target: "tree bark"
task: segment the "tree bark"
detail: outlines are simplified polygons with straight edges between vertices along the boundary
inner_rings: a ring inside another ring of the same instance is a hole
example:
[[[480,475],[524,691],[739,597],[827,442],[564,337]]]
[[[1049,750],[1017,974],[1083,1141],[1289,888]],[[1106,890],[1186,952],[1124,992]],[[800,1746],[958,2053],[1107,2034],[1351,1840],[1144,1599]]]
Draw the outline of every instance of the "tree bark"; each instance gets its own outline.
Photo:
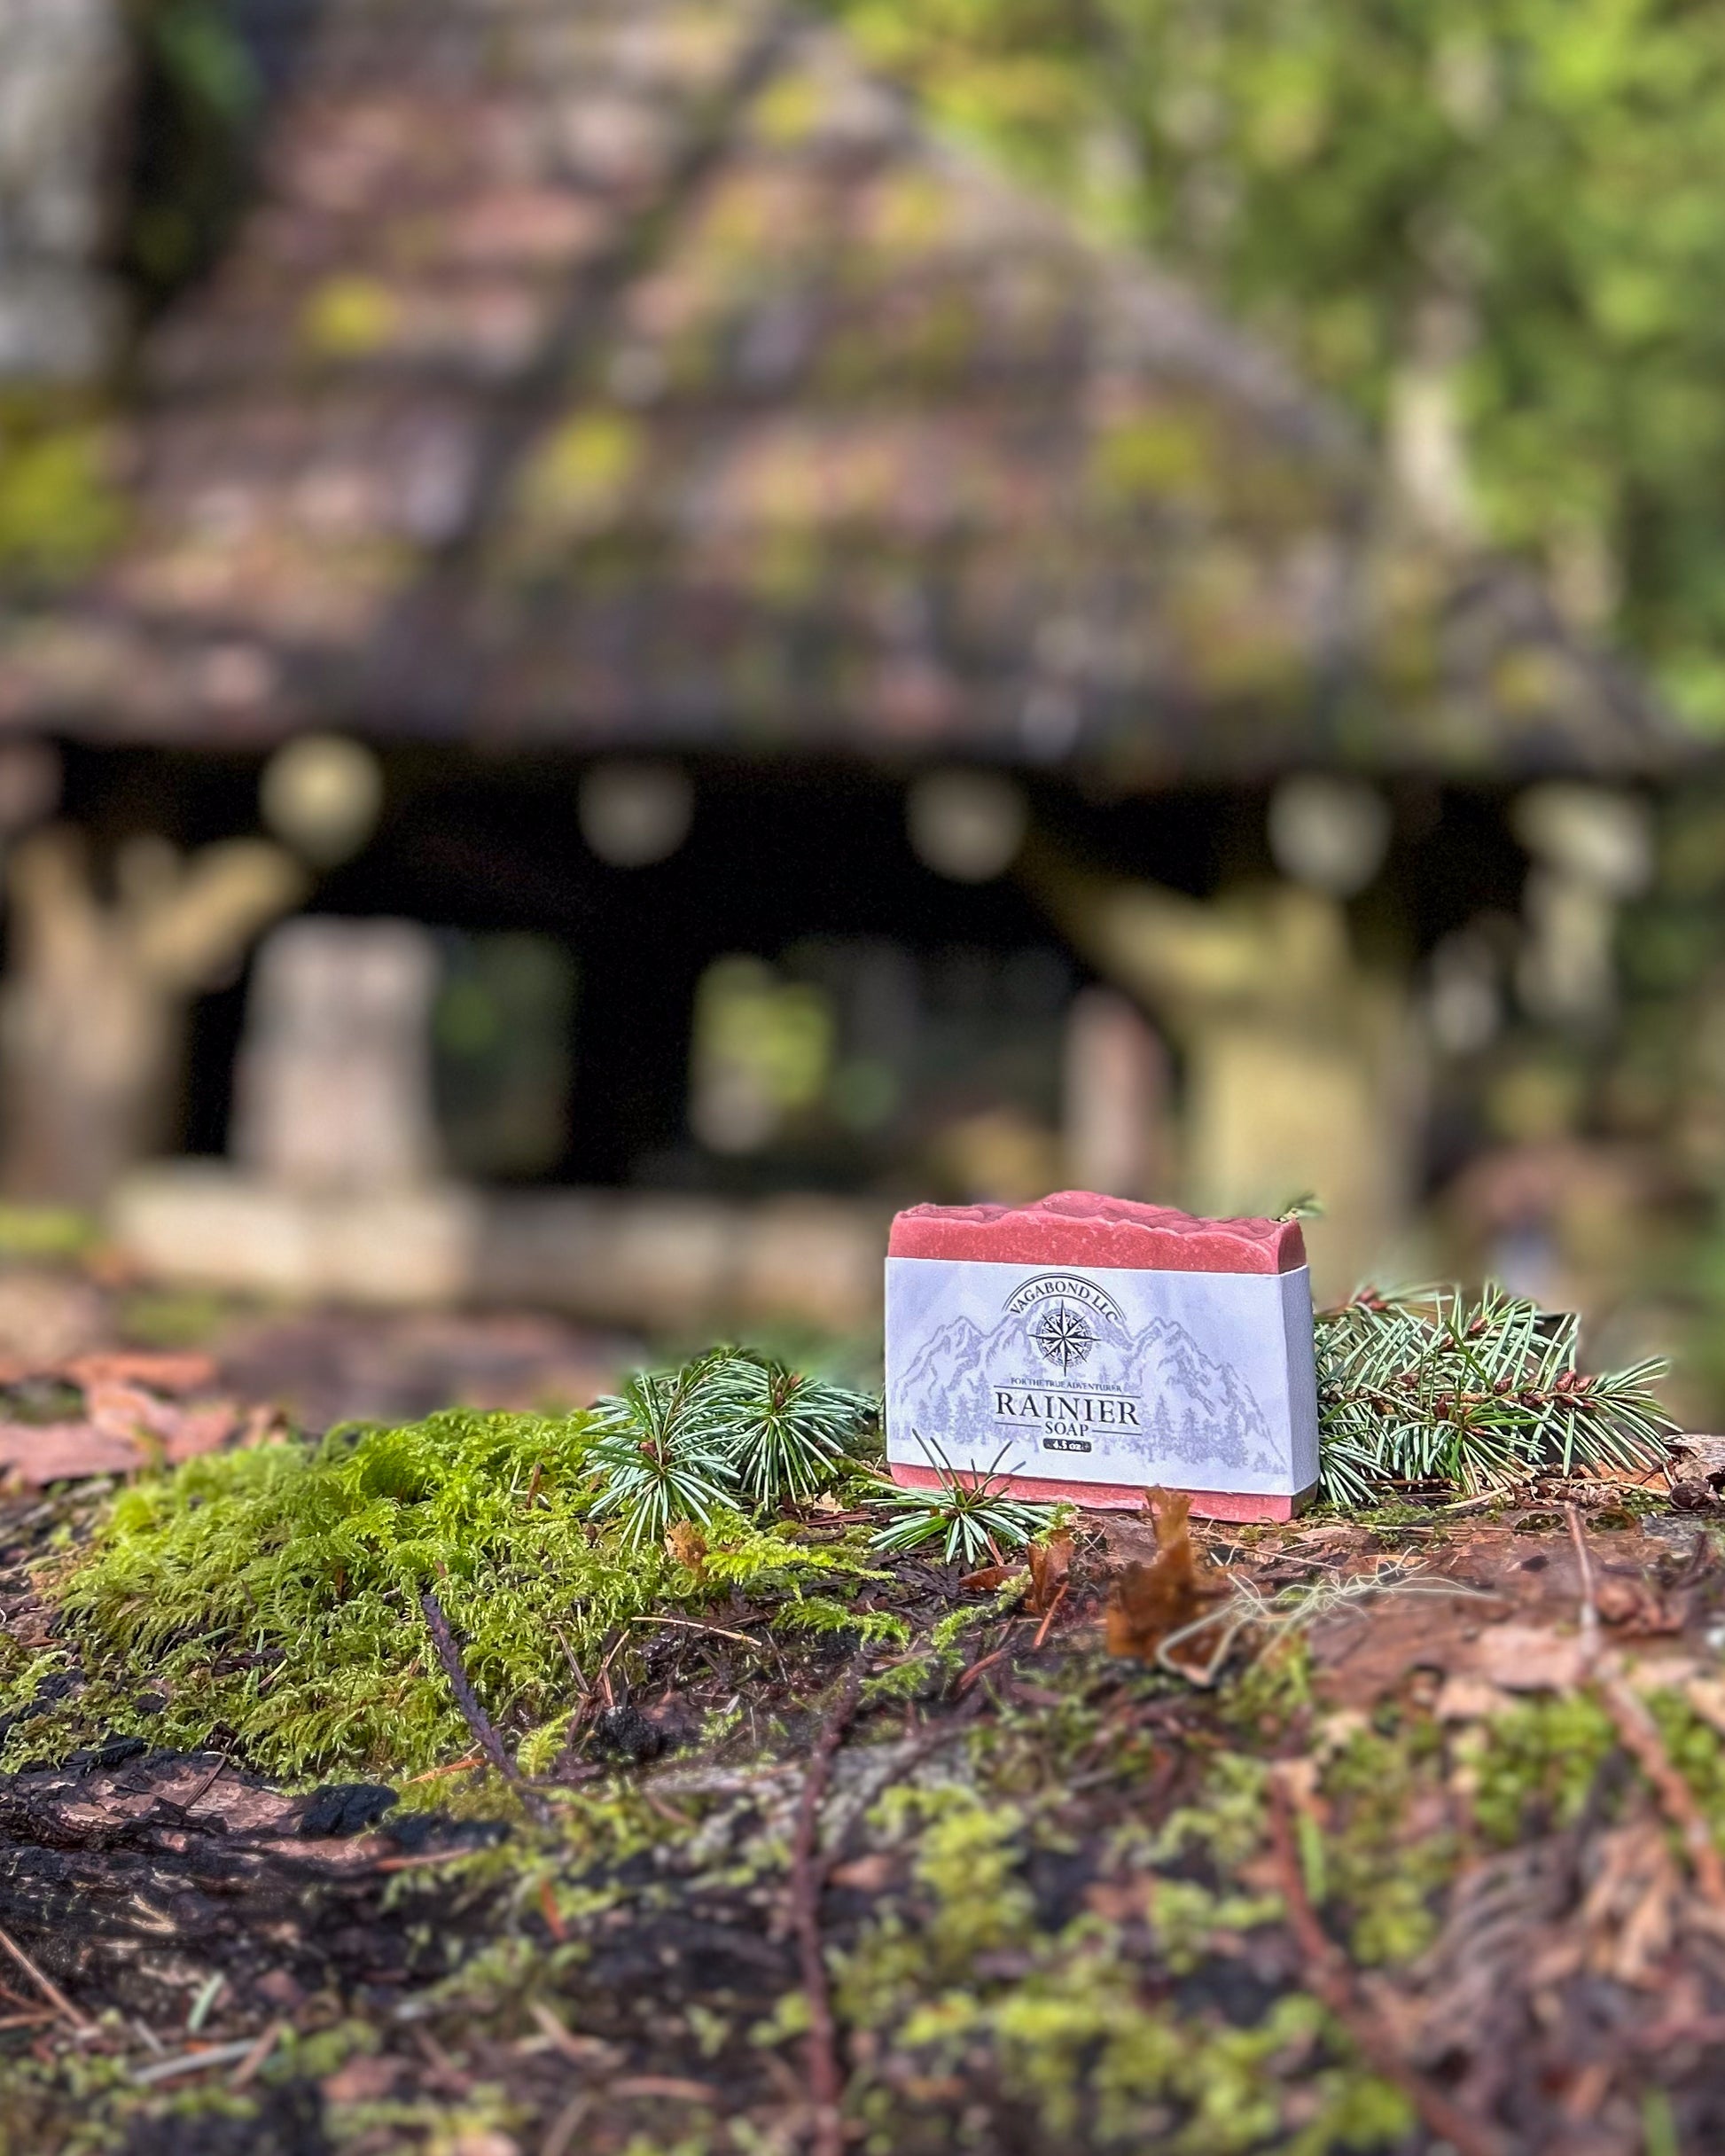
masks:
[[[263,840],[239,840],[209,848],[184,861],[160,840],[133,840],[118,858],[114,898],[105,902],[92,888],[82,833],[59,825],[22,840],[11,861],[11,965],[0,1007],[0,1068],[5,1117],[1,1183],[16,1198],[82,1205],[97,1204],[125,1169],[168,1140],[177,1101],[190,1001],[241,955],[258,932],[303,896],[304,875],[286,852]]]

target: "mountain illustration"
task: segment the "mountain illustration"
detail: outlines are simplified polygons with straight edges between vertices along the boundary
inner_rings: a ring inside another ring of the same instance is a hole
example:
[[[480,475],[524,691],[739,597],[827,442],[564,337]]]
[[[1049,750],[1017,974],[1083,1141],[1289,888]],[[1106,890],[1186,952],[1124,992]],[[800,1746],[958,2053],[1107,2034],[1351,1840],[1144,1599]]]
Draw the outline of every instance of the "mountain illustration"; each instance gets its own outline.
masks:
[[[1128,1394],[1143,1401],[1143,1427],[1137,1431],[1110,1429],[1103,1441],[1110,1457],[1136,1458],[1149,1466],[1207,1467],[1248,1472],[1271,1472],[1277,1465],[1265,1415],[1233,1365],[1206,1354],[1176,1320],[1154,1318],[1134,1336],[1103,1315],[1086,1311],[1086,1324],[1096,1338],[1087,1355],[1065,1375],[1072,1382]],[[967,1316],[952,1318],[925,1342],[892,1390],[903,1398],[941,1402],[949,1435],[990,1455],[1007,1433],[995,1424],[991,1388],[1000,1384],[1058,1389],[1064,1375],[1036,1352],[1024,1316],[1007,1315],[987,1332]]]

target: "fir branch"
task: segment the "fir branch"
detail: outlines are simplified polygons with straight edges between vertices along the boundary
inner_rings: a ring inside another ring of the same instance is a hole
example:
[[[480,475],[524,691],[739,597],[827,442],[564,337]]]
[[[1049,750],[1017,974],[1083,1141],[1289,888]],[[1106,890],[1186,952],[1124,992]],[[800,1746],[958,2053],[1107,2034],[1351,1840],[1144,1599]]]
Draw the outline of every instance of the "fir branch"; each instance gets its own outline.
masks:
[[[679,1519],[706,1527],[719,1509],[736,1501],[737,1481],[728,1440],[728,1425],[716,1378],[730,1358],[707,1355],[670,1372],[637,1372],[628,1378],[620,1394],[596,1401],[591,1415],[597,1434],[587,1459],[605,1478],[590,1508],[594,1517],[618,1516],[627,1546],[636,1547],[659,1541]]]
[[[1651,1393],[1666,1366],[1650,1359],[1617,1372],[1587,1376],[1576,1369],[1579,1326],[1573,1314],[1553,1314],[1490,1283],[1474,1302],[1453,1286],[1420,1289],[1389,1297],[1368,1290],[1316,1320],[1321,1471],[1325,1495],[1337,1503],[1367,1504],[1392,1492],[1446,1488],[1478,1493],[1547,1472],[1643,1473],[1662,1463],[1673,1424]]]
[[[744,1493],[759,1506],[811,1496],[831,1482],[853,1441],[877,1413],[876,1402],[869,1396],[793,1371],[777,1361],[739,1355],[726,1359],[714,1372],[714,1393],[730,1465]]]

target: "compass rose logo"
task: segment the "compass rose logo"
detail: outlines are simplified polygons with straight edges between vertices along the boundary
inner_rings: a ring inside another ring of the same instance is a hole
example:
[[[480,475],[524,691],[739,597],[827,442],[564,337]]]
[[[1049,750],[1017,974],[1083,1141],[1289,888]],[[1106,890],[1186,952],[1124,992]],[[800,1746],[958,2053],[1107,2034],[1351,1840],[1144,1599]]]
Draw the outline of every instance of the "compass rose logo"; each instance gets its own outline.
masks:
[[[1045,1307],[1036,1326],[1031,1331],[1030,1339],[1042,1357],[1065,1375],[1074,1364],[1085,1362],[1096,1342],[1096,1335],[1081,1311],[1068,1308],[1063,1301]]]

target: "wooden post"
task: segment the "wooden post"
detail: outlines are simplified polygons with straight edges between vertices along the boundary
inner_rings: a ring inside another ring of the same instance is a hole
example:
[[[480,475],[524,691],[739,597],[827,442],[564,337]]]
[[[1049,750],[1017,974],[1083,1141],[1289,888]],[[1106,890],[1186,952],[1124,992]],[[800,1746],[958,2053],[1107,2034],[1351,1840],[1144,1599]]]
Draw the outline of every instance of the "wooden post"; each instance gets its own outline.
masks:
[[[86,1205],[100,1201],[120,1174],[169,1139],[182,1074],[185,1017],[191,999],[236,962],[261,927],[300,902],[307,887],[303,871],[286,852],[264,840],[224,841],[184,858],[161,839],[134,838],[119,852],[112,899],[99,897],[91,879],[82,833],[57,824],[20,841],[10,861],[10,967],[0,1004],[0,1079],[4,1120],[0,1178],[13,1197]]]

